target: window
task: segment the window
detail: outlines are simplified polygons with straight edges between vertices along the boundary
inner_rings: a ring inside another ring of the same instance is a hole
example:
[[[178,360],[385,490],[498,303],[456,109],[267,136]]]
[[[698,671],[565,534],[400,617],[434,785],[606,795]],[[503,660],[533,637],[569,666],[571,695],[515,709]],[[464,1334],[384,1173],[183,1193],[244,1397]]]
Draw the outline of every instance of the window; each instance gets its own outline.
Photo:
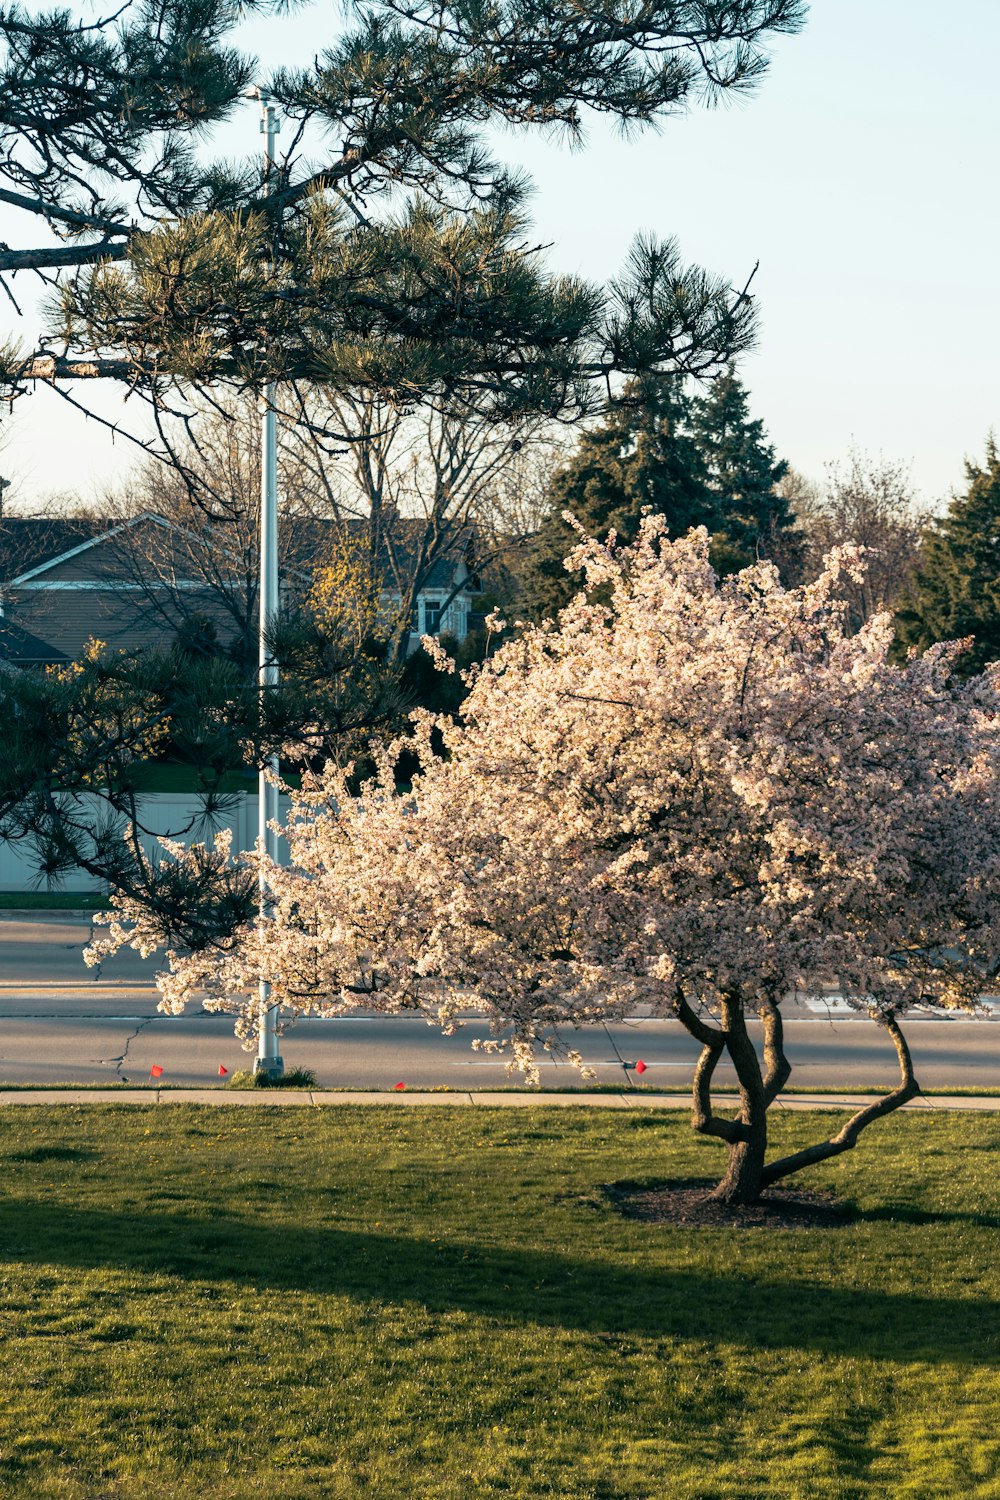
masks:
[[[467,601],[461,596],[457,596],[452,602],[445,614],[442,624],[442,630],[452,635],[459,642],[463,642],[467,638],[468,630]]]

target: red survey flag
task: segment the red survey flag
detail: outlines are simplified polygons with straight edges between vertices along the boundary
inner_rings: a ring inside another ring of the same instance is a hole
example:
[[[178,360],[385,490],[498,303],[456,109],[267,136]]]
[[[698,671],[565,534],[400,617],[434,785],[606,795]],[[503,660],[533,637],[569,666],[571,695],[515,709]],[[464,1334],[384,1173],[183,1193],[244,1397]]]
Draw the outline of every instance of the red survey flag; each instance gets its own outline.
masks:
[[[150,1076],[153,1078],[158,1078],[162,1076],[164,1069],[161,1065],[153,1064],[150,1070]]]
[[[398,1082],[394,1087],[396,1091],[404,1091],[406,1086],[404,1082]]]
[[[218,1076],[223,1077],[228,1076],[228,1070],[224,1065],[219,1065],[218,1072]]]
[[[641,1075],[647,1070],[647,1064],[641,1059],[635,1063],[635,1071]]]

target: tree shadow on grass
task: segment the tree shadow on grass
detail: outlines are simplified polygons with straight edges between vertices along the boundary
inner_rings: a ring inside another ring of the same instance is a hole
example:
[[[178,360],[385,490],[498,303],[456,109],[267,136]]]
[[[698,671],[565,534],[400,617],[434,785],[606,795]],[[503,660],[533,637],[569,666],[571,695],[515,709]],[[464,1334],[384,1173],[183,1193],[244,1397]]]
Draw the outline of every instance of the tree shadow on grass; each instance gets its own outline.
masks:
[[[1000,1229],[1000,1215],[972,1210],[955,1210],[923,1209],[908,1202],[885,1202],[874,1208],[853,1210],[851,1219],[853,1223],[884,1222],[920,1226],[962,1224],[995,1231]]]
[[[465,1242],[437,1244],[419,1237],[338,1226],[315,1228],[248,1220],[223,1213],[205,1218],[170,1212],[129,1216],[23,1199],[6,1201],[0,1240],[0,1258],[10,1262],[88,1270],[105,1267],[201,1282],[241,1283],[268,1290],[344,1295],[366,1303],[415,1304],[437,1314],[459,1310],[510,1326],[559,1328],[583,1333],[730,1342],[756,1348],[795,1349],[830,1355],[863,1355],[884,1359],[1000,1365],[1000,1302],[892,1293],[865,1286],[823,1285],[774,1274],[766,1280],[732,1271],[715,1274],[705,1269],[626,1265],[607,1259]]]

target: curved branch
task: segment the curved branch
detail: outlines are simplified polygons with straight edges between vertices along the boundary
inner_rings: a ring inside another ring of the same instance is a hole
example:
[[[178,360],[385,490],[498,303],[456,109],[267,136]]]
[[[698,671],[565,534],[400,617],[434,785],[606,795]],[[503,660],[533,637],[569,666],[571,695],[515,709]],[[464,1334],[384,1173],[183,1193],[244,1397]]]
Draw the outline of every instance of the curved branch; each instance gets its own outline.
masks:
[[[679,985],[675,989],[675,1013],[688,1032],[705,1047],[717,1047],[720,1051],[727,1041],[726,1033],[721,1029],[706,1022],[694,1011]]]
[[[747,1127],[742,1122],[717,1118],[713,1112],[711,1098],[711,1083],[715,1068],[727,1043],[729,1033],[702,1020],[696,1013],[679,985],[675,988],[675,1013],[690,1035],[703,1044],[692,1082],[692,1127],[697,1133],[714,1137],[732,1145],[749,1139]]]
[[[107,217],[61,206],[40,197],[34,197],[0,187],[0,201],[47,219],[67,224],[77,228],[99,230],[108,237],[129,237],[133,232],[131,228]]]
[[[861,1132],[870,1124],[896,1110],[920,1093],[920,1087],[915,1077],[910,1052],[904,1036],[893,1013],[882,1013],[873,1018],[889,1032],[895,1046],[900,1068],[900,1084],[895,1090],[859,1111],[849,1119],[840,1131],[830,1139],[775,1161],[763,1170],[763,1186],[767,1186],[802,1169],[853,1149]]]
[[[766,1071],[763,1082],[766,1105],[770,1106],[786,1084],[793,1070],[784,1051],[783,1040],[783,1019],[778,1005],[771,994],[763,999],[760,1009],[763,1026],[763,1054]]]
[[[725,1044],[720,1040],[717,1044],[705,1045],[695,1068],[692,1091],[693,1096],[692,1127],[697,1133],[714,1137],[732,1145],[749,1140],[750,1134],[747,1125],[739,1121],[718,1118],[713,1113],[711,1099],[711,1079]]]

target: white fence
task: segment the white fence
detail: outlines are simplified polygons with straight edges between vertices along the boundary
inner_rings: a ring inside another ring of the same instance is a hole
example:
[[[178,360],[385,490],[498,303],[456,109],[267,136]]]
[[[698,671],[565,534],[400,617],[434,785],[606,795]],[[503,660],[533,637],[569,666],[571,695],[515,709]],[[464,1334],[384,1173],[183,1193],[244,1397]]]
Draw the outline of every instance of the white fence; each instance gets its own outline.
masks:
[[[194,794],[151,794],[140,799],[141,823],[151,831],[142,841],[147,853],[154,857],[159,850],[157,836],[173,837],[185,843],[211,841],[217,831],[229,828],[233,833],[232,850],[234,854],[253,848],[258,834],[258,799],[256,795],[238,792],[224,798],[220,810],[206,821],[201,800]],[[30,846],[18,843],[0,843],[0,891],[26,891],[46,887],[46,882],[41,879]],[[94,889],[94,880],[82,871],[72,871],[47,888],[73,891]],[[106,820],[106,806],[96,794],[92,799],[95,816],[100,822]],[[289,798],[283,794],[279,799],[279,821],[284,822],[288,816]],[[287,862],[290,855],[286,841],[280,839],[278,852],[280,861]]]

